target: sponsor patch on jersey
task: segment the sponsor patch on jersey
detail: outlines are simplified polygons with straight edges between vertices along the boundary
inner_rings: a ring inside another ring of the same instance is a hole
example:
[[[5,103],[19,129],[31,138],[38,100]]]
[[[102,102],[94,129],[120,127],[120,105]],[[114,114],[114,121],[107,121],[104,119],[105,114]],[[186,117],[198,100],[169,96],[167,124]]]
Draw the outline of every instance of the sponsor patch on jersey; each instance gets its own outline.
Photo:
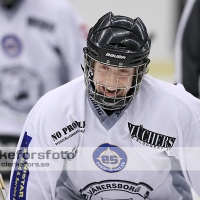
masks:
[[[14,35],[5,35],[7,36],[3,37],[2,42],[1,40],[2,46],[6,54],[10,57],[15,57],[19,56],[22,51],[22,43],[18,37]]]
[[[66,126],[60,130],[51,135],[52,138],[55,143],[55,145],[58,145],[62,143],[66,140],[74,136],[78,133],[82,132],[83,134],[85,131],[85,121],[80,122],[76,121],[75,121],[70,124]]]
[[[29,173],[28,165],[27,161],[28,149],[30,143],[32,139],[27,133],[26,131],[23,138],[20,149],[18,152],[23,152],[19,154],[18,154],[16,163],[15,164],[15,170],[14,170],[11,182],[10,193],[10,199],[17,199],[26,200],[26,190],[28,181]]]
[[[131,138],[135,140],[135,141],[147,146],[154,148],[170,150],[173,146],[176,139],[176,138],[164,135],[148,130],[143,127],[143,125],[137,126],[139,125],[134,125],[129,122],[128,121],[128,126],[131,136]]]
[[[112,173],[121,171],[122,170],[123,170],[127,162],[127,156],[125,152],[120,148],[118,146],[112,145],[108,143],[105,143],[96,148],[96,149],[93,154],[93,159],[97,167],[106,172]]]
[[[101,196],[106,196],[106,194],[101,194],[104,193],[108,193],[108,196],[111,196],[111,194],[113,198],[111,199],[118,199],[122,200],[123,199],[118,196],[121,196],[127,199],[128,200],[129,199],[133,200],[134,198],[135,196],[136,198],[138,197],[134,195],[138,195],[144,198],[144,199],[147,198],[153,189],[147,184],[142,182],[138,183],[122,180],[105,180],[98,182],[94,182],[87,185],[82,189],[80,191],[81,195],[86,199],[90,200],[94,196]],[[100,198],[98,199],[107,200],[112,200],[109,198]],[[133,198],[129,198],[132,197],[134,197]],[[112,194],[110,193],[113,192]]]

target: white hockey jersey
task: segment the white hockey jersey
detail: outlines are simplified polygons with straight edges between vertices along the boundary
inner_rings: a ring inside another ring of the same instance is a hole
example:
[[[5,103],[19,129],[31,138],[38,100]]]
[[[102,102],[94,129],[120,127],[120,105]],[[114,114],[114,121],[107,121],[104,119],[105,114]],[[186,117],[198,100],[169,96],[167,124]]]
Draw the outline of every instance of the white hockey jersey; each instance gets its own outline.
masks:
[[[82,19],[73,7],[66,0],[22,0],[18,6],[14,9],[8,10],[0,6],[0,81],[0,135],[14,135],[19,136],[28,113],[33,106],[42,95],[51,90],[83,74],[80,66],[83,62],[83,48],[86,44],[86,38],[85,25]]]
[[[22,131],[14,164],[10,186],[9,200],[25,199],[30,200],[40,199],[45,200],[76,200],[80,199],[95,200],[142,200],[146,199],[153,200],[191,200],[190,187],[191,185],[200,196],[200,150],[200,101],[185,91],[182,85],[175,85],[157,80],[145,74],[139,93],[126,108],[115,111],[112,115],[108,116],[101,107],[88,97],[85,87],[83,77],[78,78],[48,93],[42,97],[30,112]]]

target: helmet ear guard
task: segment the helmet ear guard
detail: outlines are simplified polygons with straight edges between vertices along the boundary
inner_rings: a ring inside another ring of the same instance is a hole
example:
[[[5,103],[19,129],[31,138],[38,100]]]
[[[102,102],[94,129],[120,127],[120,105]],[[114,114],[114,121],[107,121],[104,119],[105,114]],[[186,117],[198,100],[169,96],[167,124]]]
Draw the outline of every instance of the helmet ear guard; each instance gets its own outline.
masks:
[[[127,17],[121,16],[115,16],[110,12],[105,15],[99,19],[95,26],[90,29],[87,40],[87,47],[84,48],[85,67],[84,69],[85,79],[85,83],[90,97],[98,103],[105,109],[112,110],[120,109],[130,103],[134,96],[138,93],[143,77],[148,71],[148,65],[150,61],[148,58],[150,51],[151,41],[149,37],[145,26],[140,18],[132,19]],[[119,68],[134,68],[135,74],[130,76],[132,76],[132,85],[127,92],[125,96],[120,97],[116,96],[113,98],[106,96],[97,92],[95,86],[93,78],[94,78],[94,62],[98,62],[107,66]]]

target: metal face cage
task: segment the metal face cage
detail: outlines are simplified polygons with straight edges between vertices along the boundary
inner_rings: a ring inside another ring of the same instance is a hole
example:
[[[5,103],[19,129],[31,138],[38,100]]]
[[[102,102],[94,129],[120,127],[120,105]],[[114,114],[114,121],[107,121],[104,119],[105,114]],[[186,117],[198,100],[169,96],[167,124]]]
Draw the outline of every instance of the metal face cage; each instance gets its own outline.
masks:
[[[103,109],[110,110],[116,110],[122,108],[131,102],[134,96],[138,93],[143,77],[148,71],[148,65],[150,61],[147,57],[144,63],[140,65],[134,66],[122,66],[118,65],[118,66],[110,64],[109,60],[105,63],[97,61],[93,58],[85,51],[84,54],[84,75],[85,83],[89,96],[95,101],[100,104]]]

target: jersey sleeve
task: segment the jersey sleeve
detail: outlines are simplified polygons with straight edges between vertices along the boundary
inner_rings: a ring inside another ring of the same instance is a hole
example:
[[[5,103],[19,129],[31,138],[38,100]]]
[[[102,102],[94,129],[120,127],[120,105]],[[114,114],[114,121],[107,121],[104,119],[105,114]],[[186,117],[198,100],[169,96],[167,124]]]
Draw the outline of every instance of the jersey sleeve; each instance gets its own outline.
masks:
[[[200,186],[199,182],[200,178],[200,112],[199,108],[200,104],[199,99],[193,98],[196,99],[193,103],[195,105],[196,109],[191,111],[190,109],[190,114],[188,113],[183,120],[188,120],[188,125],[185,127],[181,128],[181,126],[178,126],[178,136],[176,145],[173,149],[172,147],[172,152],[175,157],[179,159],[184,176],[190,186],[194,189],[196,193],[200,196]]]
[[[68,3],[66,5],[61,11],[59,15],[57,31],[57,35],[58,45],[61,52],[61,56],[63,61],[65,72],[66,70],[67,81],[71,81],[73,79],[82,75],[83,75],[82,69],[81,68],[81,64],[83,64],[84,57],[83,52],[83,48],[86,47],[86,39],[88,31],[87,25],[86,24],[79,13],[76,11],[74,7]]]
[[[185,176],[189,182],[191,186],[199,196],[200,198],[200,186],[199,182],[200,178],[200,116],[197,120],[183,131],[183,146],[184,146],[182,151],[184,162],[182,169],[183,168],[185,168]]]
[[[33,200],[38,199],[47,200],[54,199],[55,197],[56,183],[61,173],[63,164],[63,160],[60,159],[55,161],[50,156],[50,152],[49,148],[45,147],[42,140],[40,136],[42,133],[36,128],[42,124],[38,121],[36,126],[34,123],[34,111],[32,110],[27,119],[23,128],[18,145],[15,156],[14,163],[11,173],[10,186],[10,190],[8,195],[8,199],[17,200]]]

